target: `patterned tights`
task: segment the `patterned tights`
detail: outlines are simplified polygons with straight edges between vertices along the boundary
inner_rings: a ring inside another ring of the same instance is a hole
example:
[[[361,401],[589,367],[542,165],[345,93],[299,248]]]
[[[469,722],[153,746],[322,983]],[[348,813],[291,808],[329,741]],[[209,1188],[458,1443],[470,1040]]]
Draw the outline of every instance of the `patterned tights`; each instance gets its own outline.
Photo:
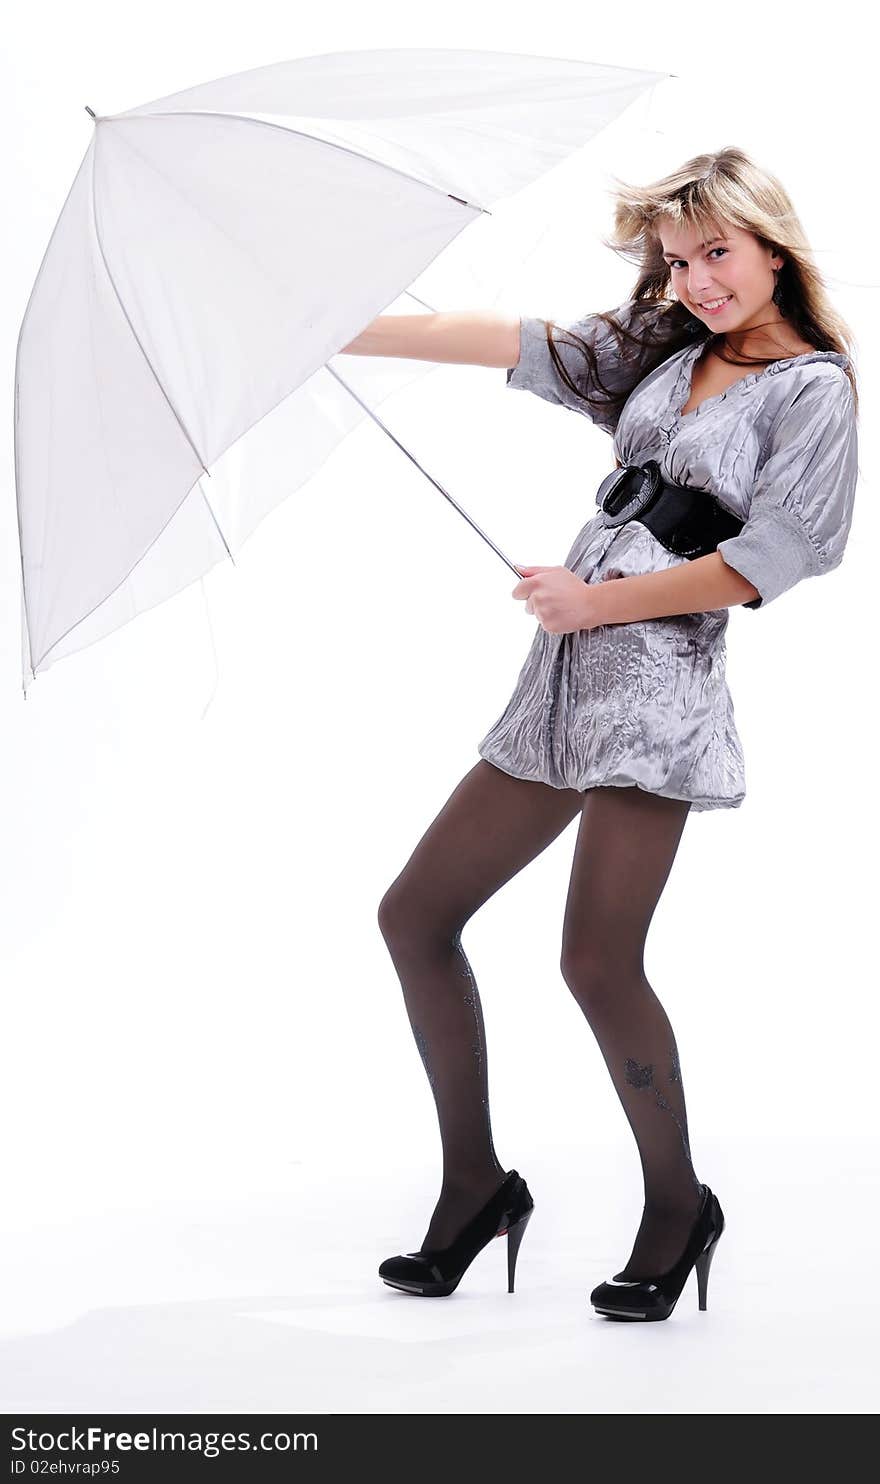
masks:
[[[446,1247],[500,1184],[507,1170],[495,1153],[490,1120],[484,1023],[476,981],[460,939],[465,924],[484,902],[550,844],[580,814],[564,922],[561,964],[563,977],[593,1031],[637,1143],[644,1180],[643,1215],[630,1258],[615,1278],[644,1278],[665,1271],[680,1257],[699,1205],[700,1187],[691,1161],[682,1075],[672,1027],[644,972],[643,951],[650,922],[674,860],[690,806],[634,787],[603,787],[581,792],[514,778],[481,758],[455,789],[382,899],[378,921],[403,990],[407,1012],[436,1104],[443,1152],[443,1185],[421,1249]]]

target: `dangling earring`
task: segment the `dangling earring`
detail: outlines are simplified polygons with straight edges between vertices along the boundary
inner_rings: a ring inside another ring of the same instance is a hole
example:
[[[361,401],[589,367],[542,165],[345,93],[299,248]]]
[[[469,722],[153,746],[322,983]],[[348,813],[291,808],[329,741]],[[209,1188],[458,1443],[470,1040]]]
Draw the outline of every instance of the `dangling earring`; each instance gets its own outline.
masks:
[[[780,310],[780,314],[784,316],[785,312],[784,305],[784,297],[781,287],[779,277],[779,269],[773,269],[775,277],[775,283],[772,295],[772,300]]]

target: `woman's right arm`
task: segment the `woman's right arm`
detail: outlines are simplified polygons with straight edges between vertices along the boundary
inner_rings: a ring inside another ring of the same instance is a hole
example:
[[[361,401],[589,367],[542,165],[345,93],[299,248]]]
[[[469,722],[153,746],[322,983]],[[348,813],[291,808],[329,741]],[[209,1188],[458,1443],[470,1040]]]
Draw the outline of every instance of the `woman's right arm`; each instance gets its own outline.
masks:
[[[381,315],[368,325],[366,329],[343,349],[343,353],[421,359],[441,363],[471,364],[508,369],[517,365],[520,355],[520,317],[509,312],[480,310],[409,315]]]

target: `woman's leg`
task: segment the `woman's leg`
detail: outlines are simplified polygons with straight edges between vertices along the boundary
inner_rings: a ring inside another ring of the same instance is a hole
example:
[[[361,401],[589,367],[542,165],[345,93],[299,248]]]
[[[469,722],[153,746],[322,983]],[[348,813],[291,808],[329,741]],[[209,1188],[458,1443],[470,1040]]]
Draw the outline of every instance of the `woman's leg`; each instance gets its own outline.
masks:
[[[699,1205],[699,1184],[691,1161],[683,1085],[674,1033],[664,1010],[644,975],[643,954],[648,928],[675,856],[691,804],[630,787],[593,788],[585,794],[565,912],[562,954],[562,974],[591,1025],[636,1140],[644,1176],[645,1202],[642,1220],[629,1261],[615,1279],[642,1279],[665,1271],[680,1257]]]
[[[379,923],[403,989],[406,1008],[436,1103],[443,1151],[443,1185],[422,1248],[447,1246],[501,1183],[506,1170],[496,1157],[491,1134],[484,1025],[476,982],[461,944],[461,929],[482,904],[554,840],[581,810],[583,793],[512,777],[482,758],[456,788],[384,896],[379,909]]]

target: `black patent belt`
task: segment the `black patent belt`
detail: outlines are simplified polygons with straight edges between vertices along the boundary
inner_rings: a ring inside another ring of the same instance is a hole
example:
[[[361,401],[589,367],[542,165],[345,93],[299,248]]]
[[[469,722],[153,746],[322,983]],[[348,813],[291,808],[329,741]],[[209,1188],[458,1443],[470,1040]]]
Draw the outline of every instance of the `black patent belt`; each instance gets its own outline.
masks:
[[[676,485],[663,479],[659,466],[653,459],[642,465],[625,465],[614,469],[600,484],[596,497],[604,526],[615,527],[634,519],[645,525],[665,548],[676,555],[693,558],[713,552],[720,541],[739,534],[744,523],[724,507],[708,492]]]

